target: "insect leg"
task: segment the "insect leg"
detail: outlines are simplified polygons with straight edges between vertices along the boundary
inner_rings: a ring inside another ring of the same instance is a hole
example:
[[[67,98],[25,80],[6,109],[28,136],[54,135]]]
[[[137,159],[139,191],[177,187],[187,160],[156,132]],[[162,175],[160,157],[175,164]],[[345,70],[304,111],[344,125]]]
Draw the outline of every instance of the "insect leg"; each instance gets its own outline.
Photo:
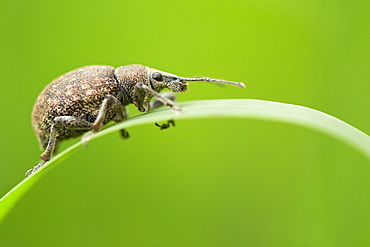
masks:
[[[31,169],[26,172],[26,177],[37,170],[42,166],[48,161],[50,160],[50,158],[54,151],[57,144],[58,129],[62,127],[68,130],[88,130],[92,129],[92,124],[88,121],[71,116],[61,116],[54,118],[54,122],[51,127],[50,130],[50,134],[48,144],[45,150],[40,156],[42,160],[38,165]]]
[[[160,124],[156,123],[155,124],[156,126],[160,128],[160,130],[166,129],[170,127],[172,125],[174,128],[175,126],[175,121],[173,120],[168,120],[167,123]]]
[[[50,131],[50,135],[48,144],[43,154],[40,155],[40,158],[44,161],[48,161],[50,158],[55,148],[57,139],[58,131],[59,128],[64,128],[68,130],[91,130],[93,125],[89,122],[85,120],[76,117],[70,116],[61,116],[54,118],[54,122],[51,127]]]
[[[106,114],[109,108],[112,108],[113,110],[116,114],[116,120],[120,120],[123,121],[126,116],[125,117],[125,112],[122,105],[118,100],[118,99],[113,96],[109,95],[106,95],[104,99],[101,106],[97,117],[95,121],[92,126],[92,128],[94,132],[98,132],[102,126],[106,116]]]
[[[41,159],[45,162],[49,160],[51,155],[53,152],[56,145],[56,138],[57,132],[56,132],[54,124],[53,123],[50,129],[50,135],[49,139],[48,144],[45,150],[40,156]]]
[[[127,130],[125,129],[121,129],[121,137],[124,139],[128,139],[130,136]]]
[[[139,83],[135,85],[139,90],[143,90],[154,97],[155,97],[160,101],[166,106],[170,106],[173,110],[180,111],[180,109],[174,106],[174,102],[168,98],[163,97],[163,96],[148,86],[142,83]]]
[[[127,109],[120,104],[118,108],[113,110],[116,114],[117,115],[113,118],[113,122],[114,121],[118,123],[118,122],[122,122],[124,120],[128,117],[128,113]],[[127,139],[129,138],[129,134],[127,130],[125,129],[121,129],[121,136],[123,139]],[[123,114],[118,114],[121,112]]]
[[[82,141],[86,144],[90,139],[92,135],[92,134],[98,132],[102,126],[106,117],[106,115],[109,109],[111,109],[115,114],[114,118],[112,119],[116,122],[120,122],[127,118],[127,112],[120,101],[118,99],[111,95],[106,95],[99,110],[98,116],[97,117],[95,121],[92,125],[92,129],[94,133],[89,132],[82,137]],[[126,133],[121,135],[125,138],[128,138],[129,134],[128,136],[127,130],[123,132]]]
[[[176,97],[173,93],[169,92],[166,92],[158,94],[163,98],[168,99],[173,102],[176,102]],[[150,109],[154,109],[164,105],[163,101],[157,98],[155,98],[150,104]]]
[[[156,126],[160,128],[160,130],[166,129],[170,127],[171,125],[175,127],[175,121],[173,120],[168,120],[167,123],[160,124],[156,123],[155,124]],[[176,102],[176,97],[173,93],[169,92],[166,92],[158,94],[162,97],[165,98],[166,98],[174,102]],[[154,109],[164,105],[162,101],[157,98],[155,98],[150,104],[150,109]]]

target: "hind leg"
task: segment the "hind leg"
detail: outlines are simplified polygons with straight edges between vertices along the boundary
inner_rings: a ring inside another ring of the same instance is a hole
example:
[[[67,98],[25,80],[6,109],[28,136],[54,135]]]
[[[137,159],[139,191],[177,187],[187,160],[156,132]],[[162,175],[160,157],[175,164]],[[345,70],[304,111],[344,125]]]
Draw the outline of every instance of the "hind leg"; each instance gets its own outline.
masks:
[[[54,122],[51,127],[50,130],[50,134],[48,144],[45,150],[39,157],[43,160],[37,165],[31,169],[26,172],[26,177],[30,175],[30,174],[34,172],[42,166],[48,161],[50,160],[51,156],[53,153],[57,144],[58,129],[62,127],[68,130],[91,130],[93,126],[93,124],[85,120],[81,119],[71,116],[62,116],[54,118]]]
[[[63,128],[70,131],[81,130],[86,130],[84,131],[93,130],[94,133],[99,131],[105,119],[107,111],[111,108],[115,114],[114,121],[123,121],[126,117],[126,112],[124,108],[120,102],[114,96],[108,95],[104,98],[97,117],[94,123],[91,123],[83,119],[71,116],[61,116],[54,118],[53,123],[50,129],[50,135],[48,144],[44,152],[39,157],[43,160],[38,165],[31,169],[26,172],[26,176],[27,176],[38,169],[48,161],[49,161],[52,154],[55,149],[57,143],[58,129],[62,127]],[[84,135],[83,140],[85,142],[89,141],[90,135]]]
[[[79,130],[90,130],[93,128],[93,124],[85,120],[76,117],[70,116],[61,116],[54,118],[54,122],[50,129],[50,135],[48,144],[44,152],[40,156],[41,159],[46,162],[46,161],[50,160],[50,158],[55,148],[57,143],[58,129],[62,128],[66,129],[70,131]]]

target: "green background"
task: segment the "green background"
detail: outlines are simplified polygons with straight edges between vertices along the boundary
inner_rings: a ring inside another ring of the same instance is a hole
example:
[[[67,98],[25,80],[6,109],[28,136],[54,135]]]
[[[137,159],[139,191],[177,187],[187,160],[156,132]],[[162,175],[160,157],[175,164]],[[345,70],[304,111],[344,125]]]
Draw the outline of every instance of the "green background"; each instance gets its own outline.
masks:
[[[160,132],[154,124],[129,129],[131,139],[121,140],[118,134],[105,136],[91,142],[88,148],[79,150],[52,170],[23,197],[0,226],[0,246],[370,246],[370,162],[352,148],[323,134],[299,127],[280,123],[253,120],[211,119],[210,120],[178,121],[176,127]],[[21,1],[1,0],[0,5],[0,60],[1,126],[0,193],[1,197],[22,179],[26,170],[37,164],[40,151],[30,123],[33,104],[43,87],[56,77],[80,66],[97,64],[117,66],[138,63],[183,76],[204,76],[244,82],[248,88],[222,87],[200,82],[191,82],[188,92],[177,95],[180,101],[207,99],[240,98],[255,98],[307,106],[333,115],[369,134],[370,48],[370,2],[366,0],[319,0],[211,1],[111,1]],[[74,143],[75,139],[62,144],[61,150]],[[136,114],[135,109],[130,107],[131,114]]]

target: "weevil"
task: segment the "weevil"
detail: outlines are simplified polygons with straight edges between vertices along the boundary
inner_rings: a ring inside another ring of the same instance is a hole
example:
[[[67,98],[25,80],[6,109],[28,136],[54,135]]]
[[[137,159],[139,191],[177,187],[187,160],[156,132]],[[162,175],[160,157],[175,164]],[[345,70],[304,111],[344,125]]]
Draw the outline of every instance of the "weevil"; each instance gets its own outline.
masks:
[[[174,104],[175,98],[173,94],[159,92],[166,88],[175,93],[187,91],[187,81],[204,81],[228,84],[244,88],[245,84],[238,82],[233,82],[205,77],[201,78],[186,78],[141,65],[135,64],[115,68],[111,66],[87,66],[76,69],[57,78],[45,87],[36,100],[32,113],[32,124],[41,148],[44,152],[40,156],[42,161],[35,167],[27,171],[26,176],[35,171],[51,158],[60,141],[81,135],[86,132],[95,133],[99,131],[101,127],[110,121],[121,122],[128,118],[125,106],[133,103],[140,112],[146,112],[151,109],[164,105],[179,111]],[[128,138],[128,133],[123,130],[122,135]],[[170,123],[157,127],[168,128]],[[151,104],[150,101],[154,96],[156,98]]]

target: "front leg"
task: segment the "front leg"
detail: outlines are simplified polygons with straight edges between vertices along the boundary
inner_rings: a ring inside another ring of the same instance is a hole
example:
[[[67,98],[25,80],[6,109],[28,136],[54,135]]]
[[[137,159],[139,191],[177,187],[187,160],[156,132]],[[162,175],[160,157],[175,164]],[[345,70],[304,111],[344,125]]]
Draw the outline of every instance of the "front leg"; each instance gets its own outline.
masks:
[[[150,104],[150,110],[158,108],[164,105],[163,101],[157,98],[155,98]],[[176,97],[173,93],[169,92],[163,92],[165,93],[160,93],[159,96],[161,96],[163,98],[170,100],[172,102],[176,102]]]
[[[160,130],[166,129],[170,127],[172,125],[174,128],[175,126],[175,121],[173,120],[168,120],[167,123],[160,124],[156,123],[155,124],[156,126],[160,128]]]
[[[181,111],[180,109],[175,106],[173,101],[170,99],[162,96],[162,94],[160,94],[148,86],[142,83],[137,83],[136,85],[136,89],[138,93],[144,91],[148,94],[160,101],[163,105],[168,106],[172,107],[170,108],[176,111]],[[137,102],[137,106],[139,110],[143,111],[147,111],[149,109],[145,109],[144,104],[145,103],[143,99],[143,102]]]
[[[160,128],[160,130],[166,129],[170,127],[172,125],[174,128],[175,126],[175,122],[172,118],[171,120],[168,120],[167,123],[160,124],[156,123],[155,124],[156,126]],[[151,110],[162,106],[164,105],[163,102],[156,98],[150,103],[150,108]],[[160,93],[160,96],[164,98],[166,98],[174,102],[176,102],[176,97],[173,93],[169,92],[163,92],[165,93]]]

